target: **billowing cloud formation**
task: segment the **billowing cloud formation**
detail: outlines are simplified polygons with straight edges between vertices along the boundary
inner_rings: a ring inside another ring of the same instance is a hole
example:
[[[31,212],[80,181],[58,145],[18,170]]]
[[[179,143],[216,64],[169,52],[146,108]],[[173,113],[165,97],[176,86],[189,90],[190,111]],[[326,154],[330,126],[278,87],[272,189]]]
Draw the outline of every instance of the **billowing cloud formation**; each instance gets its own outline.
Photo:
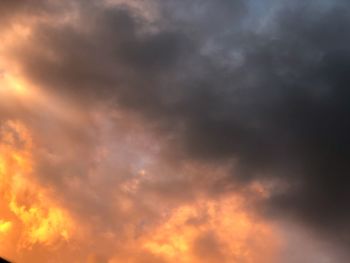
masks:
[[[203,188],[208,182],[196,183],[213,173],[191,164],[175,169],[155,155],[156,150],[141,141],[145,134],[119,135],[117,144],[107,140],[108,146],[101,141],[97,149],[89,149],[87,154],[80,152],[87,149],[86,143],[75,143],[64,135],[54,137],[59,143],[72,148],[62,153],[60,147],[41,138],[40,144],[33,144],[37,140],[24,126],[17,122],[8,122],[1,125],[0,177],[2,198],[1,203],[0,239],[3,245],[0,252],[17,261],[44,262],[50,261],[57,262],[126,262],[191,262],[203,262],[202,255],[206,257],[206,262],[229,262],[233,259],[243,262],[254,262],[263,255],[265,262],[272,262],[278,255],[279,239],[274,227],[255,215],[249,207],[249,199],[234,193],[214,199],[205,195]],[[253,187],[247,190],[251,196],[259,196],[260,192]],[[97,137],[104,140],[108,132],[99,130],[105,134]],[[100,123],[99,127],[107,128]]]
[[[47,115],[30,106],[31,113],[16,106],[17,113],[34,130],[43,150],[37,152],[38,176],[43,183],[54,186],[56,191],[64,193],[61,201],[79,216],[85,215],[98,233],[116,233],[130,228],[116,229],[116,221],[137,219],[141,229],[145,222],[155,222],[166,206],[175,207],[194,200],[201,194],[215,199],[228,193],[240,191],[245,196],[257,182],[260,188],[259,207],[270,215],[285,215],[345,245],[349,245],[349,197],[348,184],[350,146],[348,135],[350,131],[347,83],[349,79],[347,72],[350,62],[349,38],[346,32],[349,23],[350,5],[345,1],[321,1],[315,3],[272,1],[262,4],[257,1],[200,0],[192,1],[132,1],[131,5],[120,1],[64,1],[58,6],[33,6],[31,10],[5,4],[17,16],[27,17],[29,24],[19,23],[23,33],[24,43],[10,43],[5,47],[6,59],[11,62],[26,81],[48,95],[60,98],[57,109],[51,105]],[[227,255],[217,248],[216,234],[207,231],[194,242],[193,249],[200,254],[205,254],[208,246],[213,248],[206,258],[221,258],[221,263]],[[133,177],[132,169],[151,170],[155,177],[151,181]],[[164,203],[153,209],[151,204],[135,201],[141,197],[147,202],[163,199]],[[9,106],[1,115],[13,117],[13,109]],[[116,198],[118,213],[113,213],[111,197]],[[124,190],[138,193],[131,197],[123,193]],[[48,107],[44,97],[40,100],[43,107]],[[257,203],[254,196],[248,202]],[[18,21],[8,16],[7,21]],[[148,261],[164,260],[160,257]],[[118,190],[114,185],[125,186]],[[84,193],[76,189],[86,188]]]

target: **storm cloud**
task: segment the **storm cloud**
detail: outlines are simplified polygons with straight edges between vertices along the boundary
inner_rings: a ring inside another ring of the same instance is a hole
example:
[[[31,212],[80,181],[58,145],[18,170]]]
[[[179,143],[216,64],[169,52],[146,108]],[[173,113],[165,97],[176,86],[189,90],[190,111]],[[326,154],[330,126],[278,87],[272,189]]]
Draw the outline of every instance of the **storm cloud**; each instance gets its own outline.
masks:
[[[310,2],[300,1],[267,1],[264,5],[257,1],[219,0],[171,1],[139,1],[134,5],[75,1],[66,8],[62,7],[54,15],[68,17],[65,22],[49,23],[45,20],[36,22],[27,42],[12,46],[12,59],[17,62],[26,78],[43,89],[73,101],[86,110],[103,105],[109,109],[123,109],[148,123],[161,138],[167,138],[170,148],[174,149],[172,157],[179,162],[188,160],[218,166],[224,164],[233,167],[221,183],[206,186],[213,195],[225,191],[232,185],[244,186],[254,181],[280,182],[271,191],[269,198],[258,206],[270,216],[288,216],[348,247],[350,243],[349,175],[350,139],[350,94],[348,87],[350,80],[350,36],[347,31],[350,20],[350,4],[343,0]],[[199,254],[209,246],[217,246],[213,237],[208,233],[195,244]],[[50,16],[51,9],[38,7],[46,16]],[[147,15],[140,13],[140,9],[148,10]],[[216,257],[220,250],[209,256]]]

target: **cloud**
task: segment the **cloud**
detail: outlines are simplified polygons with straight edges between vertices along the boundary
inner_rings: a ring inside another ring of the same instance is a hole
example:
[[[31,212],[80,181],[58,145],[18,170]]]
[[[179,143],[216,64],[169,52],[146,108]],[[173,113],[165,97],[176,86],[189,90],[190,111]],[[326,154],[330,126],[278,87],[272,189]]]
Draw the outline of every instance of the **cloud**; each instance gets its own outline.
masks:
[[[156,134],[166,141],[166,155],[175,163],[196,162],[233,169],[222,178],[205,179],[204,188],[214,195],[238,185],[244,187],[255,181],[278,182],[279,189],[272,189],[268,199],[263,205],[270,215],[287,215],[347,246],[349,242],[349,222],[348,159],[350,152],[348,116],[350,112],[347,69],[350,65],[349,37],[346,33],[349,22],[349,4],[345,1],[323,1],[319,3],[287,2],[276,3],[271,0],[264,9],[255,1],[202,1],[149,1],[154,9],[151,16],[144,16],[138,11],[149,7],[139,2],[138,10],[125,4],[109,4],[91,1],[85,4],[75,0],[74,16],[69,7],[60,7],[58,14],[71,14],[66,21],[39,20],[33,27],[27,42],[11,46],[8,51],[8,57],[17,63],[26,79],[46,92],[60,96],[86,113],[86,125],[90,127],[89,114],[103,105],[107,112],[120,109],[128,114],[136,114],[140,123],[147,123]],[[62,121],[56,135],[72,143],[72,154],[57,162],[56,173],[74,176],[75,183],[81,187],[88,172],[87,163],[94,159],[98,150],[94,140],[100,129],[81,132],[79,126]],[[111,204],[101,204],[114,191],[96,178],[90,178],[92,191],[105,192],[107,197],[75,196],[73,190],[68,194],[72,199],[87,198],[80,203],[91,203],[89,207],[74,207],[81,213],[104,213],[102,208]],[[175,182],[176,189],[188,186],[184,199],[191,200],[196,181],[190,182],[171,174],[169,181],[158,181],[157,185],[144,183],[145,189],[157,189],[155,193],[167,193],[174,196],[169,185]],[[45,155],[40,170],[55,174]],[[198,240],[197,249],[214,240]],[[64,177],[49,177],[59,185]],[[136,156],[132,152],[130,158],[117,157],[128,162]],[[124,179],[114,178],[112,182],[122,184]],[[137,207],[148,214],[153,212]],[[112,172],[107,166],[104,171]],[[78,163],[76,156],[83,160]]]

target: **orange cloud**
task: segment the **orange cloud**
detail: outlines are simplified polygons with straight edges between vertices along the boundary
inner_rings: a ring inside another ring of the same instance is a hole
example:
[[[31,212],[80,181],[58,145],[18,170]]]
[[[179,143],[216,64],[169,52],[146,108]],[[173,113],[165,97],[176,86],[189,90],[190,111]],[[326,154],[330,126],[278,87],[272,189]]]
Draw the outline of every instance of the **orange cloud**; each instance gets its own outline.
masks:
[[[169,217],[167,221],[160,225],[146,237],[143,243],[143,247],[147,250],[155,254],[163,256],[169,262],[182,262],[186,263],[203,262],[272,262],[277,254],[279,243],[278,237],[273,227],[259,219],[249,212],[244,206],[243,200],[238,196],[230,196],[217,200],[202,200],[195,204],[182,206],[176,209]]]
[[[46,189],[35,182],[35,178],[32,176],[33,168],[33,162],[31,153],[33,150],[33,145],[30,134],[26,128],[18,122],[9,121],[1,126],[0,163],[0,188],[1,196],[0,227],[0,237],[4,243],[12,242],[12,251],[24,249],[29,249],[38,244],[51,246],[63,241],[69,240],[73,230],[73,223],[68,214],[54,202]],[[11,252],[1,249],[0,252],[6,255]]]
[[[116,222],[116,227],[123,227],[126,234],[121,234],[118,238],[118,232],[112,232],[103,234],[95,232],[94,226],[81,224],[80,231],[86,231],[85,235],[88,239],[79,239],[77,224],[66,209],[53,200],[53,196],[58,194],[42,186],[33,175],[36,164],[32,154],[35,149],[31,134],[20,122],[10,121],[3,124],[1,129],[0,162],[0,186],[2,195],[0,221],[0,238],[6,245],[0,249],[1,254],[15,259],[32,252],[31,258],[35,258],[45,252],[49,254],[62,245],[80,250],[76,259],[78,263],[93,262],[99,262],[100,257],[105,262],[181,262],[186,263],[209,262],[238,262],[243,263],[258,262],[272,262],[278,253],[279,241],[277,233],[273,227],[256,216],[247,208],[243,198],[238,193],[216,199],[205,197],[200,198],[193,202],[170,208],[166,214],[160,210],[160,215],[154,219],[151,223],[141,227],[138,235],[134,236],[136,221],[126,222]],[[143,199],[142,192],[138,192],[146,175],[144,171],[139,173],[139,186],[132,193]],[[135,210],[135,204],[129,200],[130,206],[127,213],[140,213]],[[102,256],[90,253],[94,249],[102,252]],[[73,254],[67,253],[66,257],[72,260]],[[37,262],[46,262],[38,257]],[[123,207],[117,208],[125,212]],[[125,185],[119,186],[124,189]],[[131,232],[126,231],[129,227]]]

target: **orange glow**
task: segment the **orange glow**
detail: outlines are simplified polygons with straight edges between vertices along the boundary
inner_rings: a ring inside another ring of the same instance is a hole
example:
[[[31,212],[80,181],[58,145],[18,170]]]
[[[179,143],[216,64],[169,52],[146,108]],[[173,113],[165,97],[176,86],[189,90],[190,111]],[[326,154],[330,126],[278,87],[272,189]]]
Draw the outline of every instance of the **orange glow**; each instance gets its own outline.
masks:
[[[10,221],[0,220],[0,234],[5,234],[11,229],[12,225],[12,223]]]
[[[13,76],[7,73],[4,73],[3,76],[3,82],[2,89],[8,89],[9,92],[13,92],[15,94],[19,96],[29,96],[29,91],[25,84],[23,83],[18,79],[17,79]]]
[[[66,241],[70,239],[72,233],[73,225],[72,221],[67,213],[53,202],[45,189],[36,184],[32,176],[33,168],[33,162],[31,153],[33,146],[29,132],[18,122],[9,122],[1,127],[2,129],[0,149],[0,188],[1,192],[0,231],[0,239],[7,237],[4,241],[9,240],[16,240],[17,245],[17,249],[23,248],[30,249],[34,244],[52,245],[61,241]],[[1,249],[0,252],[6,254],[8,252]],[[21,230],[19,234],[15,232]]]
[[[143,247],[150,252],[163,256],[169,262],[182,262],[186,263],[203,262],[243,262],[247,263],[264,262],[272,262],[276,255],[279,242],[277,235],[272,227],[256,218],[244,209],[243,200],[236,196],[231,196],[218,201],[203,200],[195,205],[189,205],[178,208],[169,218],[165,223],[161,225],[144,240]]]
[[[85,225],[80,227],[80,231],[84,231],[83,236],[96,241],[92,243],[93,247],[109,247],[111,255],[108,262],[142,262],[134,256],[145,253],[168,263],[180,262],[185,263],[213,263],[220,262],[237,263],[274,262],[280,244],[277,233],[270,224],[257,217],[248,209],[243,197],[232,194],[218,199],[201,198],[195,202],[171,208],[167,214],[157,219],[144,229],[137,238],[129,236],[122,236],[122,245],[115,239],[118,233],[111,233],[100,239],[96,238],[92,226]],[[100,263],[97,256],[90,254],[90,247],[91,243],[78,237],[76,223],[67,211],[53,199],[50,189],[46,189],[37,181],[33,175],[36,163],[33,155],[35,144],[29,131],[19,122],[9,121],[2,126],[0,132],[1,139],[0,148],[0,188],[1,192],[0,211],[0,241],[7,245],[0,247],[0,254],[15,260],[17,254],[32,250],[39,245],[42,249],[40,253],[53,250],[61,244],[77,247],[81,250],[80,258],[76,263],[84,263],[89,262]],[[125,251],[121,256],[113,255],[114,246]],[[131,202],[127,210],[120,206],[121,212],[134,213]],[[139,189],[136,185],[126,192],[136,194]],[[126,228],[137,223],[119,223],[122,227]],[[140,171],[139,179],[145,177],[146,171]],[[42,259],[37,261],[32,262],[47,262]],[[151,258],[143,262],[153,262]]]
[[[3,71],[0,76],[0,107],[6,107],[6,105],[11,105],[12,107],[15,105],[20,105],[25,106],[25,105],[29,108],[33,107],[33,102],[36,104],[41,104],[45,102],[44,96],[36,89],[32,86],[27,83],[24,79],[19,77],[19,74],[17,74],[15,69],[11,69],[10,65],[7,65],[5,70],[0,67]],[[28,105],[31,103],[32,105]]]

